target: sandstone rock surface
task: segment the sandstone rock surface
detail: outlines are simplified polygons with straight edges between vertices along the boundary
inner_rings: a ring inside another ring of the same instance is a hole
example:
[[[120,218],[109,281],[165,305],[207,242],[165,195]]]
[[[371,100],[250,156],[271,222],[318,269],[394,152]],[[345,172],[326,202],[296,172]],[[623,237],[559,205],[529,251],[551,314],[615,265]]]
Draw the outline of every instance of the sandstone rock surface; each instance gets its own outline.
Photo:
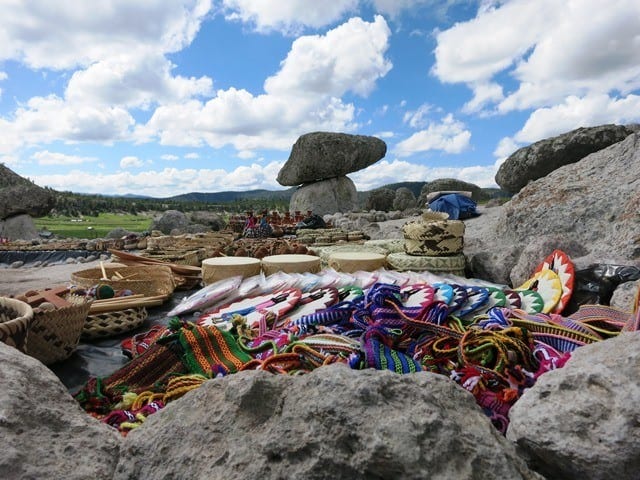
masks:
[[[0,342],[0,436],[2,443],[0,450],[0,477],[4,479],[100,479],[111,480],[115,471],[122,439],[116,431],[87,415],[70,395],[56,376],[40,362]]]
[[[534,387],[525,393],[510,411],[511,422],[507,434],[530,458],[531,463],[548,479],[565,479],[602,480],[606,479],[627,480],[637,479],[640,468],[640,387],[635,380],[640,374],[640,332],[631,332],[609,340],[578,348],[564,367],[547,373],[540,378]]]
[[[495,178],[497,184],[503,189],[515,194],[531,181],[541,178],[558,168],[562,166],[577,162],[588,155],[625,139],[633,130],[625,126],[617,125],[602,125],[594,127],[577,129],[552,138],[542,140],[514,152],[500,167]]]
[[[300,136],[293,146],[289,158],[278,174],[277,181],[284,186],[294,186],[341,176],[366,168],[384,157],[386,153],[386,143],[377,137],[341,133],[323,132],[314,132]]]
[[[201,387],[147,419],[144,425],[129,434],[114,479],[145,478],[221,478],[232,479],[265,478],[342,479],[433,478],[533,479],[540,477],[525,466],[512,445],[492,427],[488,419],[475,404],[472,396],[447,378],[426,372],[408,375],[373,370],[355,371],[337,363],[301,376],[274,375],[258,371],[243,372],[207,382]]]
[[[357,208],[357,195],[356,188],[352,180],[345,176],[341,176],[322,181],[306,184],[298,188],[293,194],[290,201],[290,210],[303,212],[310,211],[321,216],[327,214],[333,214],[337,212],[348,212]]]

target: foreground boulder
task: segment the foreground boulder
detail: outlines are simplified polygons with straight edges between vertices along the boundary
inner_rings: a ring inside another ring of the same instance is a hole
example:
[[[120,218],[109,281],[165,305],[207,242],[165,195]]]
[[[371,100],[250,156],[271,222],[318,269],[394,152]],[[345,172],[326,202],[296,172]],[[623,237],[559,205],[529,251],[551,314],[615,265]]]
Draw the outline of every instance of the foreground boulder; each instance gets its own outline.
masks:
[[[635,131],[627,127],[618,125],[603,125],[594,127],[577,129],[552,138],[542,140],[516,151],[501,165],[495,177],[496,183],[503,189],[511,193],[515,194],[532,181],[543,177],[560,167],[577,162],[590,154],[598,151],[623,140]]]
[[[489,420],[476,405],[472,396],[447,378],[426,372],[408,375],[376,370],[354,371],[343,365],[331,365],[301,376],[286,376],[257,371],[248,371],[205,382],[202,386],[148,419],[143,425],[129,434],[114,479],[145,478],[215,478],[238,479],[256,478],[349,479],[433,478],[531,479],[540,477],[527,468],[511,444],[492,427]]]
[[[530,458],[531,464],[548,479],[560,479],[603,480],[607,479],[626,480],[638,479],[640,469],[640,386],[636,380],[640,375],[640,332],[622,334],[616,338],[577,349],[564,368],[547,373],[540,378],[534,387],[525,393],[510,411],[511,422],[507,434]]]
[[[345,176],[343,176],[321,181],[315,182],[301,186],[293,194],[290,201],[290,211],[311,211],[315,214],[321,215],[332,214],[338,212],[348,212],[357,208],[357,193],[355,185],[352,180]]]
[[[365,168],[373,164],[385,156],[386,152],[386,143],[377,137],[327,132],[314,132],[300,136],[293,146],[289,158],[278,174],[277,181],[284,186],[293,186],[346,175]]]
[[[4,479],[112,479],[116,465],[122,440],[115,430],[97,421],[85,413],[70,395],[56,376],[40,362],[0,342],[0,436],[2,443],[0,450],[0,476]]]
[[[55,203],[55,196],[53,191],[42,188],[22,177],[0,163],[0,221],[21,214],[25,214],[36,217],[46,215],[53,207]]]

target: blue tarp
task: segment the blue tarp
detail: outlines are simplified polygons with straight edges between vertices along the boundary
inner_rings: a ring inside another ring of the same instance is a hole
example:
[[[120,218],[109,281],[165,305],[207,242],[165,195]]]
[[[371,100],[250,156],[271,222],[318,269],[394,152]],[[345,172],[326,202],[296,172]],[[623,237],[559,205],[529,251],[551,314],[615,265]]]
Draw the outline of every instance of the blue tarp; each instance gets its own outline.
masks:
[[[469,218],[478,215],[476,208],[476,202],[465,195],[453,193],[440,196],[430,202],[428,207],[434,211],[449,213],[449,219],[455,220]]]

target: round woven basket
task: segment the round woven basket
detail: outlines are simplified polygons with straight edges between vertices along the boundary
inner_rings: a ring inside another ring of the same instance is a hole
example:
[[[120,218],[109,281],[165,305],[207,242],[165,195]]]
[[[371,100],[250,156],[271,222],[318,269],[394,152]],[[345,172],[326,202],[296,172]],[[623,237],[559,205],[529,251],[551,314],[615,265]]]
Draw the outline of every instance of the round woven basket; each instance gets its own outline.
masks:
[[[122,310],[89,315],[87,318],[83,328],[81,338],[87,340],[103,339],[119,335],[135,329],[141,326],[148,317],[148,313],[145,307],[139,307]]]
[[[261,270],[261,263],[259,259],[251,257],[214,257],[203,260],[202,265],[202,280],[205,286],[220,280],[234,276],[240,275],[246,278],[259,274]]]
[[[338,251],[333,253],[329,256],[328,265],[332,268],[337,271],[350,273],[358,271],[373,271],[386,266],[386,255],[372,252],[342,252]]]
[[[65,299],[71,304],[66,307],[47,309],[38,307],[33,309],[34,317],[28,332],[26,354],[36,358],[46,365],[67,359],[75,350],[78,344],[91,303],[86,297],[75,295],[68,295]]]
[[[24,352],[26,348],[26,344],[27,334],[34,315],[32,307],[25,302],[15,299],[4,297],[0,297],[0,341],[1,341]]]
[[[321,261],[319,257],[311,255],[297,254],[287,254],[283,255],[277,255],[267,256],[262,259],[262,269],[265,275],[270,275],[277,272],[294,273],[303,273],[307,272],[314,273],[318,273],[321,268]]]
[[[392,269],[399,271],[428,271],[434,273],[448,273],[460,276],[464,276],[465,262],[465,256],[461,254],[449,256],[415,256],[404,253],[392,253],[387,256],[387,262]]]
[[[457,254],[462,252],[465,227],[464,222],[457,220],[421,220],[423,221],[408,222],[402,228],[403,233],[405,240],[405,252],[411,255],[442,256]]]
[[[364,242],[364,246],[371,247],[377,247],[383,249],[388,253],[404,252],[404,239],[378,239],[376,240],[368,240]]]
[[[142,294],[146,296],[170,296],[176,288],[176,283],[171,268],[165,265],[158,265],[115,267],[104,265],[107,280],[103,279],[102,268],[95,268],[75,272],[71,274],[71,279],[74,284],[83,288],[90,288],[97,284],[108,284],[116,291],[126,289],[130,290],[135,294]]]

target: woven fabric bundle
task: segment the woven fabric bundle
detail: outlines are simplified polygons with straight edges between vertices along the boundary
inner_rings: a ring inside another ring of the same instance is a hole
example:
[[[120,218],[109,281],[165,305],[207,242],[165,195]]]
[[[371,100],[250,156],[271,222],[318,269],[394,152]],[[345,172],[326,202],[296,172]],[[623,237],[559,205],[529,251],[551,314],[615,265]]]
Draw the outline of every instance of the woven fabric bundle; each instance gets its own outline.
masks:
[[[425,213],[420,221],[407,222],[402,228],[403,233],[405,240],[405,253],[418,256],[442,256],[453,255],[461,253],[463,249],[465,226],[464,222],[457,220],[447,220],[445,215],[440,214],[435,213]]]
[[[143,307],[137,307],[128,309],[88,315],[83,327],[81,338],[86,340],[106,338],[118,335],[132,330],[142,325],[148,316],[147,310]]]
[[[229,333],[212,326],[189,325],[179,331],[179,339],[184,351],[184,360],[191,373],[195,373],[207,376],[211,376],[216,369],[223,368],[225,372],[235,373],[253,358],[243,352],[233,336]]]
[[[7,297],[0,297],[0,341],[16,348],[21,351],[25,352],[28,330],[33,319],[33,310],[31,306],[25,302]]]
[[[91,303],[86,297],[75,295],[68,295],[65,299],[69,302],[69,306],[51,309],[35,308],[33,321],[28,332],[27,341],[27,354],[40,360],[43,364],[48,365],[66,359],[75,351],[81,336]]]

